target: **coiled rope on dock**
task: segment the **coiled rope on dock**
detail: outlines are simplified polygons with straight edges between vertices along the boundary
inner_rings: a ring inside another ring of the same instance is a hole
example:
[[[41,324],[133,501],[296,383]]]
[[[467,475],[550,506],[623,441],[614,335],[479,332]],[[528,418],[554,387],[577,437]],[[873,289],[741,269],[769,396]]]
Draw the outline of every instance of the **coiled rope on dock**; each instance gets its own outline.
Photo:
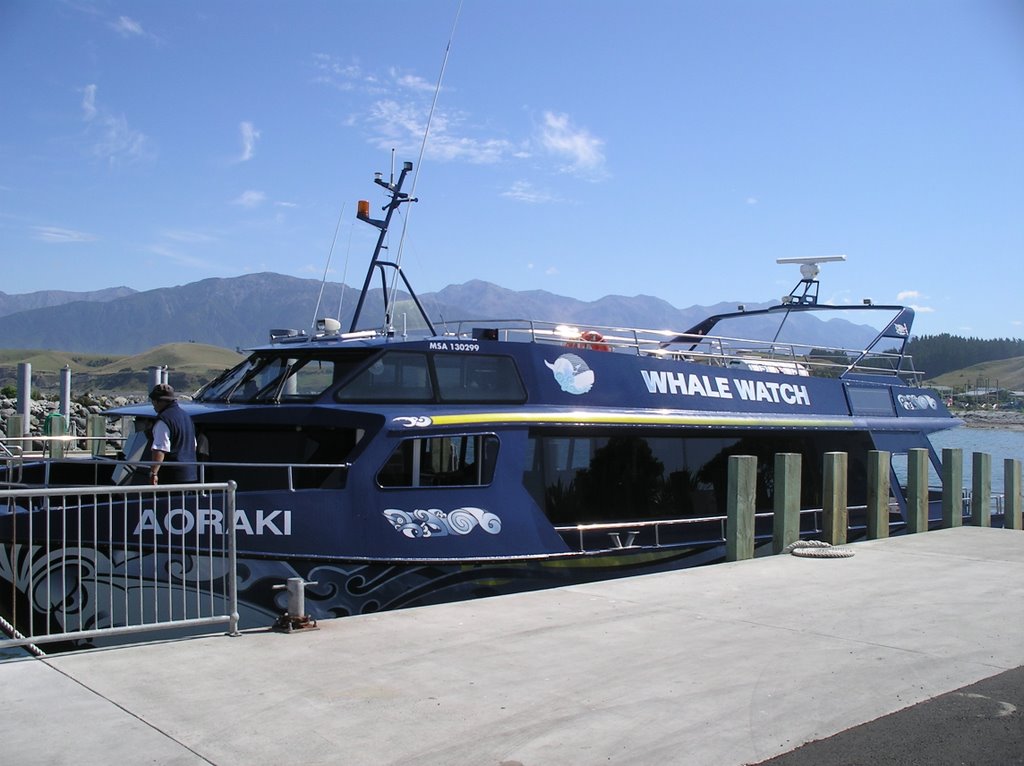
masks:
[[[815,540],[798,540],[786,546],[781,552],[804,558],[848,558],[855,555],[854,551],[843,547],[836,547],[826,542]]]

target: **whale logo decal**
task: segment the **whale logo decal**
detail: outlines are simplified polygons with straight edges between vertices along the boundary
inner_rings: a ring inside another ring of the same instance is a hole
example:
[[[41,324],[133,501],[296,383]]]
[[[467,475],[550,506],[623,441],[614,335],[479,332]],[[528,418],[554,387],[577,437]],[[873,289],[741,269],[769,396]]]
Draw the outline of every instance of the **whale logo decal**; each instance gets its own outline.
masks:
[[[544,362],[547,367],[552,371],[555,380],[563,391],[575,395],[579,395],[589,392],[595,383],[595,374],[578,355],[569,353],[559,356],[554,363]]]

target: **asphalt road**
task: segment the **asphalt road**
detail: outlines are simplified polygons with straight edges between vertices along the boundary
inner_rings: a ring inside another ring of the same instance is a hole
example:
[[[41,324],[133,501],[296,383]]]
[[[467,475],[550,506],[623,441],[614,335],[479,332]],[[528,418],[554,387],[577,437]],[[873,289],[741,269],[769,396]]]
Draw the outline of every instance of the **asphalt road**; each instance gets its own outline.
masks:
[[[760,763],[759,766],[879,766],[1014,766],[1024,764],[1024,667],[1011,670],[842,732],[828,738],[808,743],[793,751]]]

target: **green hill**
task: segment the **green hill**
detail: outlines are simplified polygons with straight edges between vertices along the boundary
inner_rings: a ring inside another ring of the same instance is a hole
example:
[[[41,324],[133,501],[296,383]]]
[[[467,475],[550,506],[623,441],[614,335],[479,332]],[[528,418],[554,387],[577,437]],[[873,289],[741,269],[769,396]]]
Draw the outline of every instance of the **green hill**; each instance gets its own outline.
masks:
[[[166,365],[170,384],[180,391],[187,394],[228,368],[240,362],[244,357],[235,351],[215,346],[195,343],[172,343],[156,347],[140,354],[123,356],[37,350],[0,350],[0,386],[17,386],[17,363],[26,362],[32,364],[32,388],[45,395],[59,393],[60,371],[65,367],[70,368],[72,377],[72,395],[117,393],[127,395],[145,395],[150,378],[150,369]]]
[[[1019,391],[1024,390],[1024,356],[986,362],[942,374],[928,380],[928,385],[949,387],[959,391],[977,388],[998,388]]]

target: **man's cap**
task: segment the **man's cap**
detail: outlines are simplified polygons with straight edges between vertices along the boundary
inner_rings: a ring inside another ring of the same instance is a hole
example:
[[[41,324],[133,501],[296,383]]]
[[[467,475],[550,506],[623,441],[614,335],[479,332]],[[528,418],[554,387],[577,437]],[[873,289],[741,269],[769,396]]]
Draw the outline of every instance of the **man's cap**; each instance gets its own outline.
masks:
[[[173,388],[167,384],[157,384],[152,390],[149,395],[149,399],[152,401],[173,401],[177,398]]]

